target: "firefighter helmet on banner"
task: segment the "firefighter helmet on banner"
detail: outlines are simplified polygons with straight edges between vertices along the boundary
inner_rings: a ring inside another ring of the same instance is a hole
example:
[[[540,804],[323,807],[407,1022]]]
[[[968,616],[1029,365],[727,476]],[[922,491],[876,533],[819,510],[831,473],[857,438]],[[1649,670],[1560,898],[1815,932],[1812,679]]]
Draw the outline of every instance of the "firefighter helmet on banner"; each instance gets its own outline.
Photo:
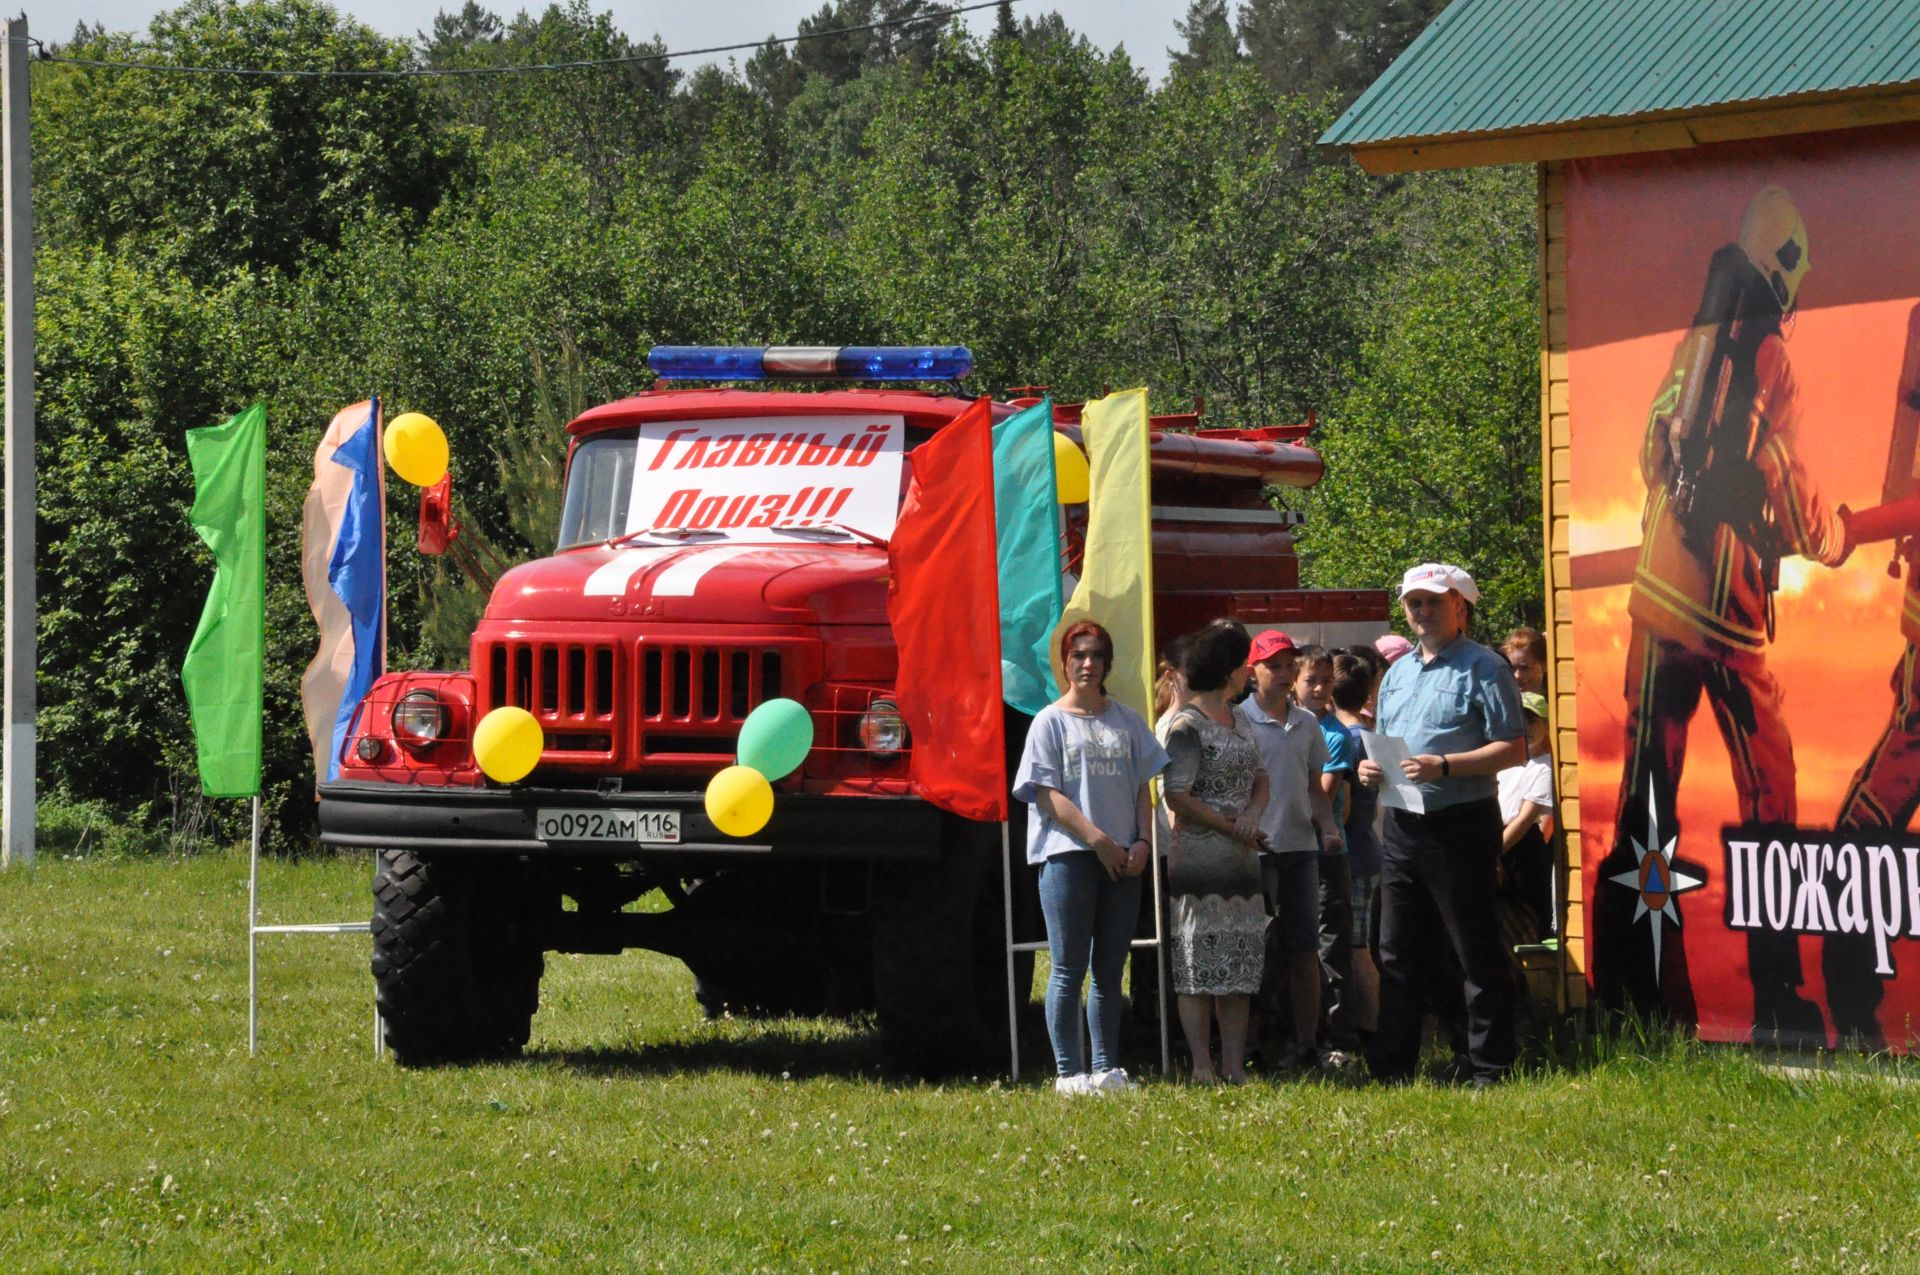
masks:
[[[1766,281],[1783,314],[1793,313],[1800,284],[1811,269],[1807,229],[1790,195],[1779,186],[1768,186],[1756,194],[1746,211],[1739,234],[1739,247]]]

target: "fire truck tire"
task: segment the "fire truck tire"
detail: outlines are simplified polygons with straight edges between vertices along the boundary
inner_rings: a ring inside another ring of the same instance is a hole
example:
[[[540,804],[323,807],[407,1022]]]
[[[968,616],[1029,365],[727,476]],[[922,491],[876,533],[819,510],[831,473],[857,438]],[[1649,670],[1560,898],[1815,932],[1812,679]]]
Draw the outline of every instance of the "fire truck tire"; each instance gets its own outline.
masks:
[[[419,857],[407,851],[381,851],[376,870],[372,968],[386,1042],[401,1065],[420,1066],[514,1056],[528,1041],[544,962],[523,909],[526,899],[521,865],[511,861]]]
[[[944,820],[941,854],[937,861],[889,865],[875,874],[873,917],[874,987],[883,1049],[890,1067],[922,1076],[977,1074],[995,1067],[995,1041],[1004,1042],[1004,1022],[997,1032],[981,1010],[998,1006],[1004,1019],[1004,952],[1001,926],[986,924],[989,898],[998,903],[997,877],[988,880],[999,846],[999,827],[950,817]],[[991,938],[994,961],[982,955],[983,935]],[[984,970],[998,968],[998,995]]]

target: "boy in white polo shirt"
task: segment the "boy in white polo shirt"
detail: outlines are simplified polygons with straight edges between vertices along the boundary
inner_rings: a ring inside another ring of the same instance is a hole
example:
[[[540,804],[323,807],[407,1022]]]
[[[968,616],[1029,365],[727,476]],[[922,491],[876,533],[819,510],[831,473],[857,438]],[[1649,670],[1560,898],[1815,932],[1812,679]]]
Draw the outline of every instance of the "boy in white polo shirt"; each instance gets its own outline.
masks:
[[[1257,748],[1269,780],[1270,799],[1260,825],[1268,840],[1260,862],[1270,914],[1268,969],[1276,979],[1285,976],[1296,1039],[1289,1061],[1301,1067],[1318,1067],[1317,1035],[1321,998],[1318,861],[1321,852],[1343,846],[1343,835],[1319,780],[1330,754],[1316,715],[1292,702],[1291,693],[1297,662],[1296,645],[1286,633],[1271,629],[1255,636],[1247,661],[1253,672],[1253,694],[1234,709]]]

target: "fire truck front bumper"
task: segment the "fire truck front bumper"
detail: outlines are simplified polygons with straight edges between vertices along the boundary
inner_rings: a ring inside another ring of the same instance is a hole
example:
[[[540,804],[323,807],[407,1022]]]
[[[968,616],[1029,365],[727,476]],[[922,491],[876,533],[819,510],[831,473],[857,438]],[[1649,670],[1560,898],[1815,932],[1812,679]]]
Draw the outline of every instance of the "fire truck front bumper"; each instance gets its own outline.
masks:
[[[431,852],[590,855],[624,858],[742,856],[892,860],[936,859],[941,841],[941,811],[918,798],[777,793],[772,820],[753,836],[738,839],[720,832],[706,815],[702,792],[601,792],[566,789],[447,788],[360,782],[338,782],[320,785],[320,842],[326,846]]]

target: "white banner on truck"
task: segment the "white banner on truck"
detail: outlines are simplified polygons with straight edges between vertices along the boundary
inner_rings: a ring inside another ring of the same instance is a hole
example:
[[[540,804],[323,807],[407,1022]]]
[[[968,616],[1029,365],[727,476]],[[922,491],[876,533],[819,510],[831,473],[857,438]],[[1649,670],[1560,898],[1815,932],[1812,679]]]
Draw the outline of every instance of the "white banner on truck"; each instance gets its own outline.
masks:
[[[706,543],[793,543],[780,529],[840,526],[883,539],[891,537],[898,511],[905,428],[901,416],[835,415],[655,422],[641,426],[627,530],[703,532]]]

